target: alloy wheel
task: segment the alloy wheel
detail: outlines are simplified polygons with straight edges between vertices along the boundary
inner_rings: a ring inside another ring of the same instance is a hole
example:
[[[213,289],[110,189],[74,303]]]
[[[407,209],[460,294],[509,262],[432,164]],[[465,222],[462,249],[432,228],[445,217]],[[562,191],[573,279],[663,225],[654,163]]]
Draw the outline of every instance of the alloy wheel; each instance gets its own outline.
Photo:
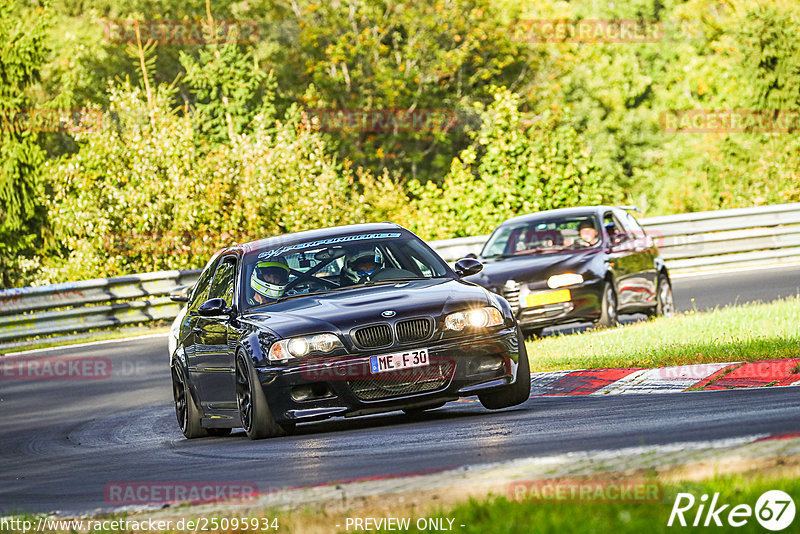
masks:
[[[236,398],[242,425],[246,431],[250,431],[252,427],[252,416],[253,412],[252,393],[251,387],[249,379],[249,374],[245,363],[241,358],[237,358],[236,367]]]

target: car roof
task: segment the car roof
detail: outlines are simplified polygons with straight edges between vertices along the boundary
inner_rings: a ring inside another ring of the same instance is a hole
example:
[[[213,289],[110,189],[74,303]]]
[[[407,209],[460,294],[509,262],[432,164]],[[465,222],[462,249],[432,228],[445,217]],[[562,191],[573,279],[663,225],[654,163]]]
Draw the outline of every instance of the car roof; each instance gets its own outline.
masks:
[[[359,232],[379,232],[403,230],[408,231],[399,224],[388,222],[371,223],[347,225],[283,234],[249,242],[233,245],[223,250],[223,254],[235,253],[244,254],[256,250],[261,250],[285,244],[290,241],[311,241],[335,237],[344,234]]]
[[[618,211],[622,209],[616,206],[602,205],[587,206],[563,208],[548,210],[516,216],[508,219],[498,226],[501,227],[510,224],[522,223],[541,219],[543,217],[553,216],[564,217],[587,215],[594,215],[601,216],[604,211],[611,210]]]

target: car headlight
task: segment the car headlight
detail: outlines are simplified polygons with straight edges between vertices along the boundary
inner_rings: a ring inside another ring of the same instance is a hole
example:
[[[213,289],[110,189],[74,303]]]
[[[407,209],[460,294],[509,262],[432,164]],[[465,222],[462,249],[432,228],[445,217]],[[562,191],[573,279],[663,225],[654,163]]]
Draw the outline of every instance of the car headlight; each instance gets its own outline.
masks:
[[[344,348],[337,335],[326,333],[290,338],[276,342],[271,347],[268,356],[270,361],[284,361],[289,359],[302,357],[314,352],[319,353],[327,353],[339,348]]]
[[[551,289],[555,289],[561,287],[579,284],[584,281],[583,275],[572,273],[566,273],[564,274],[554,275],[548,278],[547,284]]]
[[[479,308],[450,314],[445,318],[444,323],[445,328],[454,331],[461,331],[468,327],[473,328],[485,328],[503,325],[504,321],[502,315],[497,308],[489,306],[490,307]]]

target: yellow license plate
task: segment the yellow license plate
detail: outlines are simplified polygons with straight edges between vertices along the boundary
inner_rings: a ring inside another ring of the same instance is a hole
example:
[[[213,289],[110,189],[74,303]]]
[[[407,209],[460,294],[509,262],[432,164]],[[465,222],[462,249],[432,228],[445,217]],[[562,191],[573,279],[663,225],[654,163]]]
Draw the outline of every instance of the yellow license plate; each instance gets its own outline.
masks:
[[[561,290],[532,294],[528,295],[526,299],[526,307],[531,307],[565,302],[569,302],[571,299],[571,295],[570,290],[567,289]]]

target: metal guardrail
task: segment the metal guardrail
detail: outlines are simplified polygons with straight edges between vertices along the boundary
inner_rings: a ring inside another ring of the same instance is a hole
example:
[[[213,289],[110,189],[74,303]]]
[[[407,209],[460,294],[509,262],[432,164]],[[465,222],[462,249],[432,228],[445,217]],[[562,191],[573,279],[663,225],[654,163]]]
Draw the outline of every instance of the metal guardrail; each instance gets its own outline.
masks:
[[[0,349],[28,343],[25,339],[116,327],[173,318],[182,307],[165,296],[176,286],[194,283],[201,270],[183,271],[166,271],[37,287],[0,290]],[[704,212],[639,219],[648,234],[654,238],[672,273],[779,262],[800,262],[800,203]],[[478,254],[488,235],[430,242],[431,246],[447,261],[454,261],[471,252]]]
[[[642,219],[647,233],[655,237],[669,268],[674,271],[698,270],[779,262],[800,261],[800,203],[693,213]]]
[[[21,339],[109,328],[172,319],[182,307],[165,296],[176,286],[195,283],[201,270],[178,271],[174,270],[110,278],[4,290],[0,291],[0,349],[25,344],[17,341]]]

